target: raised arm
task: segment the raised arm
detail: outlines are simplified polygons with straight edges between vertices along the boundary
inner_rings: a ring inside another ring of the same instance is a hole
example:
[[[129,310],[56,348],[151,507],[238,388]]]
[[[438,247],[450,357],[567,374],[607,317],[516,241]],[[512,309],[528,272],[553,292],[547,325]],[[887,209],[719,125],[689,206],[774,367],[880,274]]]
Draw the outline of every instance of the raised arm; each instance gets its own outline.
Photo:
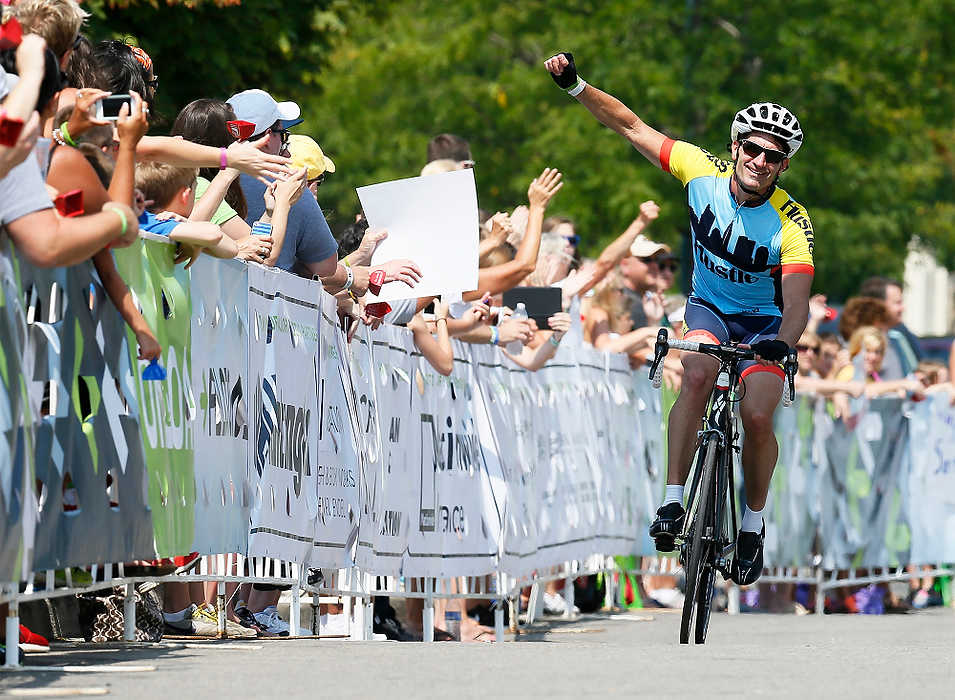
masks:
[[[553,56],[545,61],[545,66],[559,86],[585,106],[600,122],[625,138],[646,158],[657,167],[660,167],[660,152],[666,138],[663,134],[645,124],[634,112],[617,98],[586,83],[577,73],[572,54],[564,52]]]

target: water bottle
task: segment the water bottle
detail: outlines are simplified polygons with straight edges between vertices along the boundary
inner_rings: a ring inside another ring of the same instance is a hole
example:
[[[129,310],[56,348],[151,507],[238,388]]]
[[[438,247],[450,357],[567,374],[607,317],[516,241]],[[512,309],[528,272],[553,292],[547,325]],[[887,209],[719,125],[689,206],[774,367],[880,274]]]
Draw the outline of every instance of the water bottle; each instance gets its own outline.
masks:
[[[452,635],[455,641],[460,641],[461,629],[461,612],[459,611],[446,610],[444,614],[445,627],[447,632]]]
[[[529,318],[524,302],[519,302],[510,318],[516,320],[525,320]],[[523,345],[519,340],[513,340],[506,345],[506,351],[512,355],[517,355],[521,353]]]

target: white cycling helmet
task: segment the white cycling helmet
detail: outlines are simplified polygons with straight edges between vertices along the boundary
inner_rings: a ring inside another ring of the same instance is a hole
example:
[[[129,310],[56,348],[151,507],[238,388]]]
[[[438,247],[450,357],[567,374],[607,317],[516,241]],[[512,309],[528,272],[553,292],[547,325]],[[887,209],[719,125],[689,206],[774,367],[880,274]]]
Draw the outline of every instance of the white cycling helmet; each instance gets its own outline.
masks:
[[[778,104],[769,102],[759,102],[751,105],[737,112],[733,121],[731,129],[731,141],[738,141],[741,134],[746,134],[753,131],[759,131],[784,139],[787,145],[789,158],[796,153],[803,142],[803,134],[798,120],[793,113],[786,108]]]

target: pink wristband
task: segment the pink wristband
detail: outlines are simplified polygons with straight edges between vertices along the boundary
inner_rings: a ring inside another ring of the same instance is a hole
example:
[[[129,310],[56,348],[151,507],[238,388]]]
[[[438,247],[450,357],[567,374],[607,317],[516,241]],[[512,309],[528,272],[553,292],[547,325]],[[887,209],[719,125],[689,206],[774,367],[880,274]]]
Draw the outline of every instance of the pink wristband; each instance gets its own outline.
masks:
[[[225,170],[228,166],[227,153],[227,149],[224,147],[220,147],[220,170]]]

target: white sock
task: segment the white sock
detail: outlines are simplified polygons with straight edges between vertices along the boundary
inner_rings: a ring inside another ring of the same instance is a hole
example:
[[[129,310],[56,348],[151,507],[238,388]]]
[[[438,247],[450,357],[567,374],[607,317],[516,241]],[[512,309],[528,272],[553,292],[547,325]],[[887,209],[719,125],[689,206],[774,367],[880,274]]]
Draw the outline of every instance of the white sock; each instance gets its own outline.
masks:
[[[758,534],[761,531],[763,523],[763,510],[755,511],[746,506],[741,524],[741,531],[744,531]]]
[[[665,497],[662,505],[666,505],[670,503],[683,503],[684,487],[683,485],[673,485],[667,484],[665,487]]]

